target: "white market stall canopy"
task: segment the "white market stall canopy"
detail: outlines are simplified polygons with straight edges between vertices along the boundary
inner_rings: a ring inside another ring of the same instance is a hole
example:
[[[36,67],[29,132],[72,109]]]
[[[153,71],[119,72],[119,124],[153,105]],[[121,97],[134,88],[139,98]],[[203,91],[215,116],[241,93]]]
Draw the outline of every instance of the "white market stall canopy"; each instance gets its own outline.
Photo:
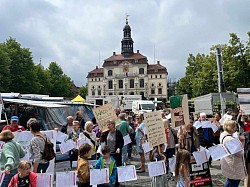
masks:
[[[58,104],[53,102],[41,101],[28,100],[24,99],[7,99],[3,98],[4,103],[5,102],[19,104],[24,104],[32,106],[40,107],[51,108],[61,108],[68,107],[70,106]]]

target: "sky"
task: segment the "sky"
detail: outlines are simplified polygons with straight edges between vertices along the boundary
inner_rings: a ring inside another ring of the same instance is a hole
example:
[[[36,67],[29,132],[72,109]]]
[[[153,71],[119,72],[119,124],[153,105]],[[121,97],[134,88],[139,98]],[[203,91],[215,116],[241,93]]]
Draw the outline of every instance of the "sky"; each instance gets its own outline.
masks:
[[[247,32],[250,31],[250,16],[249,12],[250,0],[147,0],[0,0],[0,42],[4,42],[10,37],[14,38],[25,48],[29,48],[32,53],[34,62],[39,64],[40,58],[43,66],[47,68],[51,61],[55,61],[60,65],[63,70],[74,82],[77,86],[81,86],[87,83],[86,75],[97,66],[102,66],[103,62],[115,52],[121,54],[121,42],[123,35],[123,28],[125,24],[126,14],[130,15],[128,19],[132,30],[132,37],[134,41],[134,52],[140,49],[140,53],[148,58],[148,63],[152,64],[159,60],[167,68],[169,78],[177,80],[185,75],[185,68],[187,65],[187,59],[189,54],[203,53],[208,54],[212,45],[228,43],[229,39],[229,33],[236,33],[243,41],[247,41]]]

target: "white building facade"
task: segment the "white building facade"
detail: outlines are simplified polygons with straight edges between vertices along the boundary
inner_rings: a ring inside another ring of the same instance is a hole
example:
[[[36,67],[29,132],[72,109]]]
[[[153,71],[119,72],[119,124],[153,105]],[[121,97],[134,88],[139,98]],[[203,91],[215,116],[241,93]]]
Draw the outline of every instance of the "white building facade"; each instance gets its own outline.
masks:
[[[162,100],[166,99],[167,95],[167,77],[168,73],[166,68],[158,61],[157,64],[148,64],[147,57],[141,54],[138,49],[134,54],[133,47],[133,41],[131,37],[131,29],[128,24],[128,20],[126,20],[126,24],[123,30],[124,36],[121,42],[121,54],[117,54],[113,51],[113,55],[105,60],[102,67],[96,67],[95,69],[88,73],[87,79],[88,85],[88,97],[100,97],[104,95],[142,95],[143,98],[150,99],[156,99]]]

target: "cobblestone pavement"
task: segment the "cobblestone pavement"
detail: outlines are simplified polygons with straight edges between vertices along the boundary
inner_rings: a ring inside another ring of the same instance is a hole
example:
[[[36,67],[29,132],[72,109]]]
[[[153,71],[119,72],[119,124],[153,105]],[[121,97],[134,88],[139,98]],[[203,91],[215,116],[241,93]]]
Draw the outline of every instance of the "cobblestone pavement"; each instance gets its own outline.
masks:
[[[151,183],[151,178],[150,178],[148,173],[146,169],[146,172],[142,173],[138,173],[137,176],[138,180],[134,181],[124,182],[126,183],[121,183],[121,185],[119,186],[126,187],[149,187]],[[211,176],[212,174],[213,187],[223,187],[224,181],[225,181],[225,177],[223,177],[221,173],[219,161],[216,161],[212,162],[212,167],[210,168]],[[70,166],[69,161],[65,161],[67,162],[62,162],[56,163],[56,166],[55,171],[62,171],[69,170]],[[134,166],[139,166],[140,162],[139,157],[138,155],[133,155],[133,160],[132,158],[131,164],[136,165]],[[170,179],[169,183],[169,187],[175,187],[175,181],[171,181]],[[244,187],[243,182],[242,180],[241,183],[239,187]],[[148,155],[146,155],[146,158],[148,162]]]

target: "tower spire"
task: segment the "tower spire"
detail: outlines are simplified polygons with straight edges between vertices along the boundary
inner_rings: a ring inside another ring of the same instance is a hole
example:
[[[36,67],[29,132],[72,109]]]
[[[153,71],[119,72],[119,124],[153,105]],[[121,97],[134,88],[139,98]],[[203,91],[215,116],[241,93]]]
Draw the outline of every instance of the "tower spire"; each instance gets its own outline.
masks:
[[[131,29],[129,25],[128,24],[128,16],[131,16],[127,14],[126,15],[126,24],[123,29],[123,38],[121,42],[122,46],[121,44],[121,53],[124,57],[128,57],[134,54],[133,49],[133,43],[134,43],[132,38],[131,37]]]

